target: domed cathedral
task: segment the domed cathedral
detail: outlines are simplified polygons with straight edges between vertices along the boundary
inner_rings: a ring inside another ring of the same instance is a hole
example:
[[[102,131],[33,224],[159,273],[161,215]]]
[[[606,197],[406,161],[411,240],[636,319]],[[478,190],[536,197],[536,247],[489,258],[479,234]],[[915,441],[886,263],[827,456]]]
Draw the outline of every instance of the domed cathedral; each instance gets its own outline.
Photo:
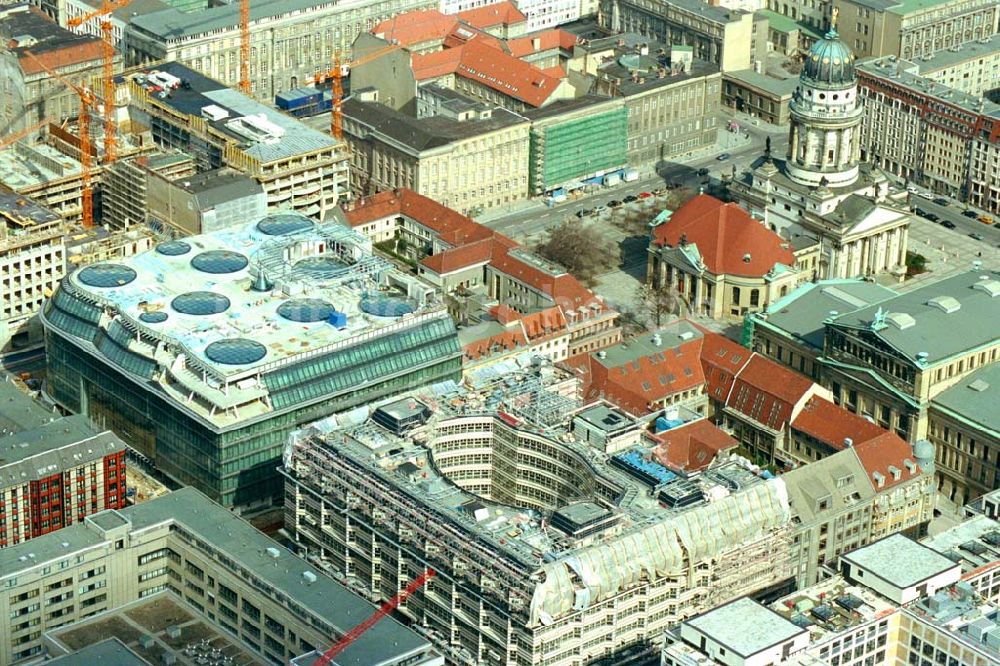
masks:
[[[730,195],[767,226],[785,237],[796,252],[812,244],[819,245],[818,265],[812,268],[813,277],[821,279],[864,277],[887,273],[903,279],[910,215],[907,209],[886,202],[889,182],[884,174],[861,160],[860,129],[864,108],[858,96],[853,54],[836,33],[836,8],[831,29],[805,53],[799,81],[789,106],[790,120],[788,150],[784,160],[770,155],[770,145],[752,169],[731,181]]]

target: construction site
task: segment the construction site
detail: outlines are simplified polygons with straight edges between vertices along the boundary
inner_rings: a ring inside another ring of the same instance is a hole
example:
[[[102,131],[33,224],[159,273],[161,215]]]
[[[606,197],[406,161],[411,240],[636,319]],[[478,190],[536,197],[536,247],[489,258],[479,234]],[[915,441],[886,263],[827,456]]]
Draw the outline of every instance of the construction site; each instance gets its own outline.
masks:
[[[443,381],[386,401],[331,416],[293,434],[284,454],[286,528],[304,555],[370,599],[387,599],[398,593],[427,565],[438,573],[399,610],[456,663],[568,665],[609,658],[608,663],[629,663],[672,624],[736,597],[782,585],[791,574],[787,567],[792,528],[786,489],[780,479],[762,479],[740,458],[727,459],[698,474],[682,475],[651,459],[642,423],[608,405],[581,405],[571,376],[552,367],[528,361],[468,377],[463,385]]]

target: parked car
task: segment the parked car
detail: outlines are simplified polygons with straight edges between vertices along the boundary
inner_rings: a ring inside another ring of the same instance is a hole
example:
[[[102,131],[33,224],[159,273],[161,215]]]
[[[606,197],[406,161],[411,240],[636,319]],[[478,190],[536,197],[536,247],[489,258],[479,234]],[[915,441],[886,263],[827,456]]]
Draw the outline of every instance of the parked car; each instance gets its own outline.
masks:
[[[937,222],[941,219],[940,218],[939,216],[933,213],[927,212],[929,213],[925,213],[923,217],[933,222]]]
[[[653,194],[650,192],[642,192],[638,195],[640,199],[644,199],[653,197]]]
[[[988,215],[980,215],[978,218],[979,221],[985,224],[993,224],[994,221],[993,218]]]
[[[622,202],[618,200],[612,200],[607,203],[608,208],[614,208],[618,207],[622,205]]]
[[[627,195],[622,200],[624,204],[632,203],[638,200],[638,196],[634,195]]]
[[[967,235],[975,240],[980,241],[984,240],[984,238],[981,234],[974,232]]]
[[[934,203],[941,206],[947,206],[951,203],[947,198],[943,197],[935,197],[933,200]]]
[[[719,155],[715,158],[719,161],[725,161],[730,159],[731,155],[728,153],[723,153]]]
[[[698,169],[696,173],[697,173],[698,176],[708,176],[710,172],[711,171],[707,168],[702,168]]]
[[[941,222],[942,226],[948,229],[955,229],[956,225],[952,222],[947,220],[945,220]]]
[[[584,217],[590,214],[592,212],[588,209],[583,209],[576,211],[575,216],[582,219]]]
[[[966,210],[961,213],[962,215],[971,219],[978,219],[979,215],[976,211],[969,209],[971,210]]]

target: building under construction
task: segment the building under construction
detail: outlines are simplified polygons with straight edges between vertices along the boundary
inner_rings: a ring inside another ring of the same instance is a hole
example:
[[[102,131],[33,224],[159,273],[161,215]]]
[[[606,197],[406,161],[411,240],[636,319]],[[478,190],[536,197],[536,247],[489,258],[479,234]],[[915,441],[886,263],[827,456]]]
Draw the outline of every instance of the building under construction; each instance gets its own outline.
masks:
[[[791,519],[784,481],[759,477],[737,458],[723,461],[698,474],[684,475],[658,463],[641,443],[643,426],[621,411],[601,405],[582,407],[574,397],[574,380],[546,365],[483,370],[465,389],[447,381],[388,402],[331,417],[292,435],[284,459],[286,527],[303,550],[356,590],[377,599],[389,599],[429,566],[438,574],[398,610],[444,649],[452,663],[567,666],[607,659],[607,663],[631,663],[672,624],[734,598],[785,584],[788,578]]]
[[[265,190],[269,208],[296,211],[318,221],[324,219],[348,193],[348,157],[346,143],[313,129],[179,63],[165,63],[157,69],[130,75],[129,91],[133,120],[151,128],[154,141],[162,147],[178,149],[193,156],[200,172],[228,166],[257,180]]]

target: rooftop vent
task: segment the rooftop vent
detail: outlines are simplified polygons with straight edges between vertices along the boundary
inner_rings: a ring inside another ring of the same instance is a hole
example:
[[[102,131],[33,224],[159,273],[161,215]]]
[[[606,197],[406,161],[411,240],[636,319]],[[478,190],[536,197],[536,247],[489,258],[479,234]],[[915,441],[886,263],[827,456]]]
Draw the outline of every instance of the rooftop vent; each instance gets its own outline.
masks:
[[[885,320],[899,330],[905,330],[915,326],[916,322],[912,316],[906,313],[898,312],[893,312],[886,315]]]
[[[278,143],[283,137],[286,130],[268,119],[264,113],[254,115],[250,115],[230,120],[225,124],[229,129],[253,141],[268,144]]]
[[[938,309],[947,314],[953,313],[961,309],[961,303],[951,296],[939,296],[928,300],[927,305]]]
[[[967,387],[974,391],[979,392],[983,392],[990,388],[990,384],[983,379],[979,378],[971,382]]]
[[[661,345],[662,343],[662,339],[661,334],[657,333],[652,336],[652,344],[657,347]]]
[[[216,105],[208,105],[201,109],[201,116],[212,121],[219,121],[229,117],[229,111]]]
[[[845,437],[843,443],[845,448],[849,448],[853,446],[853,439],[849,437]]]
[[[927,361],[930,353],[923,351],[920,352],[918,352],[916,356],[918,361],[922,363]]]
[[[877,471],[872,472],[872,477],[876,483],[877,487],[880,488],[884,487],[885,482],[886,478],[883,474]]]
[[[308,571],[302,572],[302,577],[306,585],[311,585],[317,581],[317,577],[315,573]]]
[[[278,558],[280,555],[280,550],[275,547],[268,547],[266,550],[267,555],[272,558]]]
[[[973,289],[985,292],[992,298],[1000,296],[1000,281],[994,280],[982,280],[971,285]]]
[[[686,341],[690,340],[694,338],[694,332],[690,331],[683,331],[678,336],[682,341]]]
[[[597,353],[597,357],[600,359],[605,359],[607,355],[606,351],[604,350],[599,350]]]

